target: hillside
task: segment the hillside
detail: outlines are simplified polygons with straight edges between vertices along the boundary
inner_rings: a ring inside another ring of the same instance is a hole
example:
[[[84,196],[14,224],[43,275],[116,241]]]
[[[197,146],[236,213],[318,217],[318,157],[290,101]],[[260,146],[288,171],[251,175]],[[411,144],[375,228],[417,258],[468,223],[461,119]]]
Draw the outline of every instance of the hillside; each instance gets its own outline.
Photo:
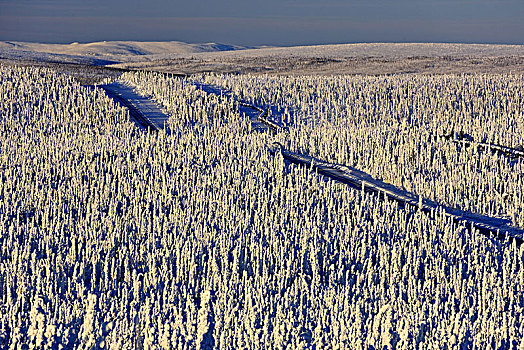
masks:
[[[346,75],[373,75],[415,73],[433,74],[492,73],[524,74],[524,45],[457,44],[443,43],[371,43],[278,47],[257,46],[253,47],[213,43],[191,44],[178,41],[162,42],[108,41],[89,43],[54,44],[14,42],[0,42],[0,61],[6,64],[19,64],[26,63],[44,65],[67,64],[117,68],[117,69],[146,70],[187,75],[204,72],[303,75]],[[69,71],[71,67],[60,67]]]
[[[311,46],[275,47],[229,51],[212,51],[187,54],[167,54],[144,56],[112,66],[116,68],[149,70],[180,74],[191,74],[207,72],[224,73],[284,74],[289,75],[324,75],[343,74],[372,75],[413,73],[435,74],[490,73],[524,73],[524,45],[453,44],[441,43],[363,43],[357,44],[322,45]]]
[[[54,44],[17,42],[4,41],[0,43],[0,57],[14,59],[30,59],[40,61],[51,61],[67,63],[79,63],[99,65],[132,61],[140,57],[139,61],[147,56],[149,60],[158,55],[185,55],[197,53],[246,49],[251,47],[213,43],[191,44],[178,41],[160,42],[114,41],[108,41],[88,43]]]

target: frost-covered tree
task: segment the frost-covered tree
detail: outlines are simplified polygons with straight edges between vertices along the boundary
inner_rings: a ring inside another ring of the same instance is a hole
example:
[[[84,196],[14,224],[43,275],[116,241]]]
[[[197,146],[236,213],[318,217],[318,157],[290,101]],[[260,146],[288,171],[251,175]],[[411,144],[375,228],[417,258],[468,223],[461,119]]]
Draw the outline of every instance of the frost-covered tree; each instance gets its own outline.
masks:
[[[128,119],[126,111],[113,103],[100,89],[86,89],[69,78],[44,69],[0,67],[0,331],[0,344],[8,348],[103,348],[116,349],[153,348],[165,349],[222,348],[391,348],[404,349],[437,347],[512,348],[523,340],[523,325],[524,248],[511,241],[494,240],[453,222],[442,210],[429,215],[320,177],[309,169],[292,166],[268,151],[268,145],[277,140],[290,149],[353,166],[422,195],[450,205],[469,205],[474,212],[507,214],[522,209],[522,161],[458,146],[434,135],[449,130],[450,120],[460,120],[450,112],[458,108],[472,137],[513,146],[521,141],[522,77],[494,76],[287,78],[206,75],[195,79],[227,87],[249,102],[281,105],[289,133],[256,133],[229,96],[210,95],[194,86],[192,81],[146,73],[127,73],[121,78],[141,92],[152,96],[170,113],[171,134],[140,132]],[[499,118],[499,124],[464,113],[474,107]]]

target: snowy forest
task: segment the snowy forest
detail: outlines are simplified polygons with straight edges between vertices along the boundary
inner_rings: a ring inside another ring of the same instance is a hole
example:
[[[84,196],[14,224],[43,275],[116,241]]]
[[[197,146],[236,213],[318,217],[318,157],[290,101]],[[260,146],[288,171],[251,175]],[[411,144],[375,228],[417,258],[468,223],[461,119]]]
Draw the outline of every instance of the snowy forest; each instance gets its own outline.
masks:
[[[491,217],[507,218],[515,228],[524,228],[524,159],[494,152],[482,144],[504,145],[521,151],[524,144],[524,77],[520,75],[472,75],[332,76],[196,75],[185,78],[156,73],[128,72],[118,78],[159,103],[169,115],[169,131],[140,131],[126,112],[99,88],[85,88],[72,78],[47,68],[0,66],[0,349],[385,349],[514,349],[524,347],[524,248],[517,239],[499,239],[481,234],[474,228],[455,223],[440,209],[428,214],[323,177],[310,168],[291,165],[269,147],[277,142],[290,150],[356,168],[386,182],[440,204]],[[277,133],[256,131],[231,96],[264,108],[284,127]],[[232,94],[210,94],[198,85],[212,85]]]

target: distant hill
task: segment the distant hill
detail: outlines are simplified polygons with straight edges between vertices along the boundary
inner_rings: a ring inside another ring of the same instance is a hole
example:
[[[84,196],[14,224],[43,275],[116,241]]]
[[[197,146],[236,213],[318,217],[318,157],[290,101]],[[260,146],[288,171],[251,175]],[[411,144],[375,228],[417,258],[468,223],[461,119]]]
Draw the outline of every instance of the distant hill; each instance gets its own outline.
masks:
[[[259,57],[278,57],[311,58],[315,57],[332,58],[387,58],[426,57],[495,57],[524,56],[524,45],[477,44],[451,43],[354,43],[350,44],[337,44],[283,47],[262,47],[255,50],[246,50],[235,52],[215,52],[199,53],[195,55],[198,57],[215,58],[222,57],[250,58]]]
[[[208,52],[227,51],[250,49],[254,49],[259,47],[252,47],[214,43],[191,44],[178,41],[158,42],[116,41],[108,41],[88,43],[53,44],[3,41],[5,42],[0,42],[0,57],[10,59],[27,59],[39,61],[47,61],[69,63],[80,63],[102,65],[147,59],[145,56],[172,55],[183,55]]]
[[[186,54],[176,54],[135,56],[136,59],[109,66],[116,68],[151,70],[177,74],[191,74],[207,72],[230,73],[317,75],[350,74],[372,75],[413,73],[438,74],[489,73],[511,73],[520,74],[524,73],[524,45],[463,44],[451,43],[357,43],[355,44],[342,44],[286,47],[273,47],[228,51],[215,51]]]
[[[190,44],[178,41],[160,42],[110,41],[87,43],[52,44],[0,41],[0,59],[16,62],[23,61],[32,63],[51,64],[79,64],[129,69],[141,69],[180,74],[192,74],[206,72],[231,73],[278,74],[355,74],[372,75],[406,73],[449,74],[472,73],[524,73],[524,45],[463,44],[457,43],[363,43],[282,47],[228,45],[217,43]]]

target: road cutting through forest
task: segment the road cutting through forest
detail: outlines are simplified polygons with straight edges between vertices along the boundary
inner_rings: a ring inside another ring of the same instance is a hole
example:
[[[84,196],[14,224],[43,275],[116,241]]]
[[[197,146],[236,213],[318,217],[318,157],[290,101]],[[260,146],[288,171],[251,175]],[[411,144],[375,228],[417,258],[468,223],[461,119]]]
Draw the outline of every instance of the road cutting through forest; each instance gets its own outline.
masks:
[[[136,123],[141,129],[149,129],[153,131],[157,131],[161,129],[168,129],[167,121],[169,117],[166,113],[163,112],[161,107],[150,98],[142,96],[135,92],[132,86],[117,81],[109,84],[102,85],[98,85],[98,87],[104,90],[108,96],[129,110],[130,119]]]

